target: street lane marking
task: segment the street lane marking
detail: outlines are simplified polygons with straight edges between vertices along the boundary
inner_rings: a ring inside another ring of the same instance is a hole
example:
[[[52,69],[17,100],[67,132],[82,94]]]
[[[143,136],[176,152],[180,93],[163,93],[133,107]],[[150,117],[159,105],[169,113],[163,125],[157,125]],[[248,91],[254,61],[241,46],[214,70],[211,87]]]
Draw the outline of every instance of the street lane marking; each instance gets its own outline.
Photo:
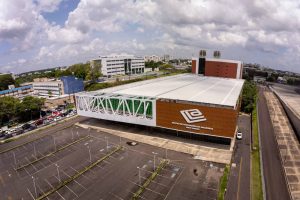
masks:
[[[238,182],[238,189],[236,199],[239,200],[239,197],[240,183],[241,172],[242,166],[242,161],[243,161],[241,156],[240,163],[239,175]]]

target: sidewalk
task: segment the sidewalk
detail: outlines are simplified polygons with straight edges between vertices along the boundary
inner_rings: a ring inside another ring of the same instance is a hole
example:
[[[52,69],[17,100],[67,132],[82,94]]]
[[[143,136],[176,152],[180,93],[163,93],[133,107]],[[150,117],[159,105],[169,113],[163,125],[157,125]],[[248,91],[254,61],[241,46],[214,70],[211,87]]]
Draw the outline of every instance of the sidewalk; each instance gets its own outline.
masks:
[[[98,126],[84,124],[76,123],[76,125],[85,128],[92,128],[118,136],[139,142],[148,144],[150,145],[159,147],[184,153],[190,154],[194,156],[198,159],[205,161],[209,161],[219,163],[225,164],[229,164],[232,156],[232,151],[228,150],[220,149],[192,144],[181,142],[163,138],[158,137],[132,133],[124,131],[105,128]]]
[[[272,92],[267,92],[267,90],[264,94],[266,98],[268,108],[276,137],[277,142],[278,146],[280,152],[281,162],[284,168],[285,173],[288,186],[292,199],[297,200],[295,199],[300,199],[300,147],[299,142],[297,139],[288,119],[279,101],[276,97]]]

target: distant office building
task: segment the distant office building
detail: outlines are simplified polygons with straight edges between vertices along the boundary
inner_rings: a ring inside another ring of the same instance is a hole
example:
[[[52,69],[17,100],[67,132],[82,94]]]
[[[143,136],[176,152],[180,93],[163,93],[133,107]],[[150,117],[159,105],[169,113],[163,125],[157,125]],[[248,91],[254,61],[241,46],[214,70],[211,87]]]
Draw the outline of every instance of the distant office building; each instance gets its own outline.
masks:
[[[34,79],[33,86],[34,93],[39,96],[46,97],[58,97],[67,94],[71,94],[85,90],[84,89],[83,80],[81,79],[76,78],[73,76],[64,76],[57,80],[52,79],[42,78]]]
[[[101,73],[105,76],[119,75],[130,74],[139,74],[144,73],[145,65],[145,63],[144,58],[131,55],[115,55],[113,56],[103,56],[98,59],[92,60],[91,65],[92,68],[97,62],[97,64],[101,64]]]
[[[168,61],[171,59],[170,55],[166,54],[163,56],[163,60],[166,62],[170,62]]]
[[[221,55],[219,51],[215,51],[214,54],[214,58],[206,58],[206,52],[205,50],[201,50],[198,57],[196,57],[192,58],[192,73],[201,74],[208,76],[220,77],[229,78],[242,79],[243,67],[243,65],[241,61],[231,60],[220,59]]]
[[[7,96],[11,96],[19,98],[21,98],[28,95],[32,93],[33,91],[32,85],[27,85],[29,86],[24,86],[16,88],[12,88],[7,90],[4,90],[0,91],[0,97]]]
[[[152,56],[146,56],[144,57],[145,61],[145,62],[149,62],[152,61],[157,62],[161,61],[161,57],[154,55],[150,55]]]

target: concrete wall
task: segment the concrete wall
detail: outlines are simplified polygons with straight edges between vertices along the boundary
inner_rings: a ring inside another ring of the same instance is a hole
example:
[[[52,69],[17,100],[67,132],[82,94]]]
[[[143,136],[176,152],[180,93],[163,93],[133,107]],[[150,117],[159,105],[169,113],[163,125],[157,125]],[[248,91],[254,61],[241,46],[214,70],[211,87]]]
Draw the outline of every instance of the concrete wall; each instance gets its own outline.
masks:
[[[274,93],[280,101],[286,113],[293,128],[299,141],[300,141],[300,120],[292,110],[280,97],[276,92],[277,91],[275,91],[271,88]]]

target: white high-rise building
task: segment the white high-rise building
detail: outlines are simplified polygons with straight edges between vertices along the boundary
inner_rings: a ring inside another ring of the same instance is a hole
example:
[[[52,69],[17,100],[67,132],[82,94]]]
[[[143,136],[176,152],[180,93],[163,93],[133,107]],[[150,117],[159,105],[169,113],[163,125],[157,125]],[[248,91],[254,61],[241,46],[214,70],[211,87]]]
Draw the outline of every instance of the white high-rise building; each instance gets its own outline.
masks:
[[[96,59],[91,62],[92,63],[93,63],[97,62],[101,64],[101,73],[105,76],[119,75],[130,74],[139,74],[144,73],[145,65],[145,63],[144,58],[131,55],[113,55],[111,56],[101,56],[100,59]]]

